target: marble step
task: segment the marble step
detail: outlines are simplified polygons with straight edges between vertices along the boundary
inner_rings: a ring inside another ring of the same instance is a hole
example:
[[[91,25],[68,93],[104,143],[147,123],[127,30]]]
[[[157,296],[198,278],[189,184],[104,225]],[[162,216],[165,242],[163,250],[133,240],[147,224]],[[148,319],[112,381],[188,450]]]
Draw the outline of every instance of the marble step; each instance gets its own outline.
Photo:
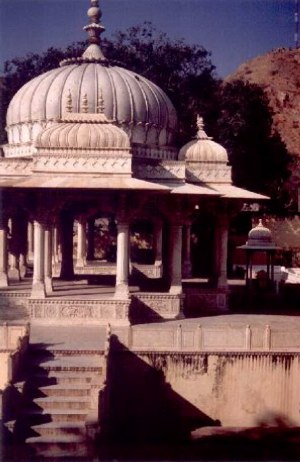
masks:
[[[48,397],[35,398],[33,401],[34,404],[45,410],[59,409],[62,410],[88,410],[90,405],[90,399],[87,397],[82,397],[74,396],[76,397],[64,396],[52,396]]]
[[[83,457],[87,456],[88,450],[87,440],[83,437],[78,435],[68,435],[64,436],[58,435],[60,436],[55,436],[31,437],[26,439],[26,444],[30,445],[34,450],[35,454],[44,458],[63,458],[72,457],[76,458]]]
[[[71,397],[75,398],[80,397],[88,397],[90,394],[90,385],[81,383],[79,384],[68,384],[60,385],[62,384],[49,385],[40,387],[36,390],[40,397],[44,396],[51,397]]]
[[[79,373],[98,372],[102,372],[102,365],[97,356],[91,356],[91,357],[83,355],[71,355],[73,356],[68,356],[49,358],[40,358],[32,362],[32,372],[39,371],[43,370],[48,372],[50,371],[81,372]]]
[[[41,409],[28,408],[24,413],[24,419],[28,425],[32,426],[37,425],[44,423],[57,422],[85,422],[87,417],[89,413],[89,409],[59,409],[55,408],[50,411],[45,409]]]
[[[44,437],[57,436],[65,436],[70,435],[79,436],[77,435],[85,436],[86,432],[86,428],[84,422],[68,422],[51,422],[32,426],[32,430],[39,435]]]
[[[39,387],[50,385],[72,385],[89,384],[93,383],[101,385],[103,381],[102,369],[93,373],[82,371],[68,371],[68,374],[64,371],[53,371],[51,370],[46,372],[46,371],[35,374],[32,379],[32,385]]]

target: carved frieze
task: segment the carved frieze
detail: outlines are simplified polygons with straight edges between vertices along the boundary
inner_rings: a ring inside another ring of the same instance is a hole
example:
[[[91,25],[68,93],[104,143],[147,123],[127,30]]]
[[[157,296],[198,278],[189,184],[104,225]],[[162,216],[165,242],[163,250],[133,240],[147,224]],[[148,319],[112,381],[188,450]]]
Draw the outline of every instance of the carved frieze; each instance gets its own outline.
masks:
[[[187,163],[186,170],[186,177],[187,181],[193,182],[224,183],[231,183],[231,167],[225,164],[204,163],[200,163]]]
[[[154,164],[150,163],[135,164],[133,169],[136,176],[140,178],[149,179],[156,179],[183,180],[185,177],[185,166],[184,162],[176,161],[169,161],[165,160]]]
[[[63,322],[82,322],[82,320],[101,322],[121,323],[128,324],[128,315],[130,300],[116,300],[112,299],[104,300],[69,300],[29,299],[30,317],[33,319],[43,321],[43,320]]]
[[[107,156],[78,156],[74,155],[66,156],[62,156],[40,155],[34,159],[34,164],[33,168],[34,172],[52,172],[75,173],[82,173],[125,174],[131,175],[131,157],[111,157],[108,152]]]
[[[25,159],[5,158],[1,158],[0,161],[0,175],[9,176],[24,176],[28,175],[32,173],[32,159]]]

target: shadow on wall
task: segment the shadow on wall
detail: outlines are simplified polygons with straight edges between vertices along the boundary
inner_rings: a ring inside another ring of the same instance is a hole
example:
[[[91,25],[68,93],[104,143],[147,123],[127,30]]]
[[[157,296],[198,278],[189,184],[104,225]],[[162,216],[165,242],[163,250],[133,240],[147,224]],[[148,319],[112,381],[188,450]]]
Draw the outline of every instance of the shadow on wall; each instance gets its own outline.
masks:
[[[108,431],[110,439],[121,442],[152,443],[181,441],[183,442],[188,440],[193,429],[203,426],[214,426],[219,424],[202,412],[175,392],[165,380],[163,371],[154,368],[142,360],[120,343],[116,336],[111,337],[111,355],[108,372],[109,396],[109,414]]]

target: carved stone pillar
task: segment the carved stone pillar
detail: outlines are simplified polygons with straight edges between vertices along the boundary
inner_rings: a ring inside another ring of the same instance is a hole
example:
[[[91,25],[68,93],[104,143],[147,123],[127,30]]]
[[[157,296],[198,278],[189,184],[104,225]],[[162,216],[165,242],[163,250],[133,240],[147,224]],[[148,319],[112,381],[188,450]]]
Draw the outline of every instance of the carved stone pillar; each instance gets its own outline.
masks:
[[[228,219],[226,215],[222,215],[217,221],[216,227],[215,244],[215,253],[216,279],[216,284],[218,288],[227,288],[228,284],[227,277],[227,267],[228,245]]]
[[[171,245],[170,266],[170,293],[175,294],[182,294],[182,225],[172,223],[170,227],[170,241]]]
[[[74,278],[73,255],[73,217],[70,213],[66,212],[61,214],[61,243],[62,255],[61,270],[60,277],[63,279],[70,280]]]
[[[28,251],[28,259],[32,261],[33,260],[34,250],[34,229],[33,224],[30,220],[28,223],[27,233]]]
[[[14,216],[11,220],[11,237],[9,245],[9,254],[10,252],[9,261],[9,269],[8,274],[10,279],[17,281],[21,280],[19,261],[20,253],[20,230],[18,217]]]
[[[88,221],[87,243],[87,260],[93,260],[94,258],[95,249],[94,244],[94,218],[90,218]]]
[[[2,210],[0,210],[0,287],[3,288],[8,286],[8,257],[7,236],[7,220],[5,216],[4,215]]]
[[[191,226],[190,224],[186,224],[184,228],[183,249],[183,257],[182,274],[184,278],[190,278],[192,274],[191,255]]]
[[[119,222],[117,225],[117,254],[116,273],[116,277],[115,298],[125,299],[129,297],[129,286],[128,282],[129,272],[129,224],[126,222]]]
[[[34,220],[34,259],[33,278],[31,298],[45,298],[46,294],[45,289],[45,284],[44,261],[44,250],[45,230],[44,223],[40,217]]]
[[[50,293],[53,291],[52,278],[52,229],[51,225],[47,223],[46,227],[45,228],[45,237],[44,248],[45,256],[44,260],[45,282],[46,293]]]
[[[154,234],[155,234],[154,238],[155,252],[155,265],[158,266],[162,264],[162,241],[163,231],[162,222],[160,221],[155,223],[154,230]]]
[[[76,266],[82,267],[85,266],[86,262],[86,218],[81,216],[78,220],[77,231],[77,257]]]

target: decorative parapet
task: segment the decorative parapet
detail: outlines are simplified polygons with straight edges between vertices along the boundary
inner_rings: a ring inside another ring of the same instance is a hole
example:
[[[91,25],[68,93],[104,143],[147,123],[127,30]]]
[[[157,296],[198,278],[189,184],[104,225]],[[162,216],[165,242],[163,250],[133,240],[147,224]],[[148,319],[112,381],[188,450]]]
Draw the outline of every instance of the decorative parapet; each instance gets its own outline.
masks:
[[[3,145],[3,149],[5,157],[7,158],[16,157],[31,156],[34,154],[35,150],[32,144],[33,143],[28,143],[24,144],[15,144],[17,145],[9,144]]]
[[[184,295],[175,295],[167,293],[137,293],[132,296],[131,317],[134,321],[143,320],[145,323],[145,320],[174,319],[181,317],[183,309]]]
[[[221,183],[231,183],[231,167],[223,163],[217,164],[219,163],[193,162],[186,162],[186,177],[187,181],[192,182],[196,182]]]
[[[75,266],[75,274],[94,275],[116,275],[116,264],[108,262],[102,262],[99,264],[94,264],[90,262],[83,266]],[[158,278],[162,277],[162,265],[144,265],[136,263],[131,263],[131,272],[141,273],[149,278]]]
[[[28,302],[30,313],[30,318],[35,321],[48,323],[54,322],[70,324],[77,324],[86,321],[90,323],[105,324],[109,322],[113,325],[129,325],[128,315],[130,300],[105,299],[97,300],[73,300],[49,299],[45,299],[29,299]]]
[[[119,174],[131,176],[131,157],[119,156],[121,157],[109,156],[109,151],[105,155],[97,156],[88,154],[84,156],[70,155],[53,156],[49,155],[40,155],[34,159],[34,164],[33,168],[34,172],[52,173],[53,172],[71,173],[104,174]]]
[[[31,158],[29,159],[2,158],[0,158],[0,175],[9,176],[26,176],[31,174],[32,173],[32,169],[33,163]]]
[[[193,353],[203,352],[216,353],[227,353],[236,352],[245,353],[254,352],[263,354],[272,353],[276,354],[295,353],[300,353],[300,337],[296,330],[285,330],[278,328],[274,329],[268,325],[262,326],[253,326],[247,325],[241,326],[231,326],[228,324],[220,326],[204,326],[200,324],[192,323],[189,325],[185,323],[183,324],[160,326],[156,324],[154,329],[151,325],[129,327],[128,338],[124,343],[130,350],[139,351],[172,351],[180,353],[188,352]]]
[[[177,157],[178,154],[176,149],[175,148],[167,147],[149,147],[141,145],[133,144],[132,149],[133,156],[138,158],[147,159],[152,159],[171,160],[176,161]]]
[[[207,289],[195,287],[188,287],[184,286],[184,291],[186,298],[185,307],[190,316],[198,316],[199,312],[212,311],[226,311],[228,308],[228,293],[227,289]]]
[[[185,180],[185,163],[181,161],[168,160],[164,160],[158,163],[151,162],[133,163],[133,171],[135,175],[139,178],[148,179],[156,179],[179,180]]]
[[[13,351],[18,348],[20,344],[20,340],[28,334],[28,327],[24,325],[9,325],[6,323],[0,325],[0,350]]]

